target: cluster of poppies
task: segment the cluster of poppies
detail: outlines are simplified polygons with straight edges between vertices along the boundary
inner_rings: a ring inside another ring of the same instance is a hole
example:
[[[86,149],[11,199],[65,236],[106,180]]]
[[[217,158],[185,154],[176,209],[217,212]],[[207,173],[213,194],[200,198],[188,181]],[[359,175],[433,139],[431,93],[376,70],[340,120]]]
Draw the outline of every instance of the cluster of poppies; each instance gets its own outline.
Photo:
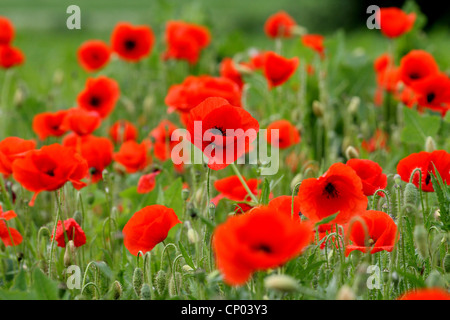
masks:
[[[7,69],[21,64],[24,62],[25,58],[21,50],[11,45],[15,36],[15,30],[13,25],[10,20],[4,17],[0,16],[0,67]]]

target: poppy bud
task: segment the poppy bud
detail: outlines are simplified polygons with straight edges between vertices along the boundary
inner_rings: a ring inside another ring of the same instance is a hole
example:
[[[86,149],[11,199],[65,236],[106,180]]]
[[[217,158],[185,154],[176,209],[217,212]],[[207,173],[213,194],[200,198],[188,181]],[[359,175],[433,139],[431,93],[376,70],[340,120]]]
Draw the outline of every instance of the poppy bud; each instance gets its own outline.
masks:
[[[297,291],[298,287],[298,285],[297,281],[293,278],[289,276],[285,275],[273,275],[266,277],[264,280],[264,284],[266,288],[270,290],[274,290],[288,293]]]
[[[450,254],[448,253],[447,253],[444,258],[443,261],[443,266],[444,270],[446,273],[450,273]]]
[[[411,183],[407,183],[405,188],[404,197],[404,204],[407,205],[416,205],[418,200],[419,194],[418,190],[415,185]]]
[[[190,243],[194,243],[198,242],[199,238],[198,234],[194,229],[190,228],[189,228],[187,232],[187,236]]]
[[[15,92],[13,100],[13,105],[17,107],[22,105],[24,101],[25,97],[25,95],[24,90],[20,87],[19,86]]]
[[[352,97],[348,106],[348,112],[353,115],[354,114],[357,112],[360,104],[360,98],[356,96]]]
[[[113,282],[111,289],[111,295],[113,300],[119,300],[122,294],[122,286],[119,281],[118,282],[117,280]]]
[[[181,196],[183,201],[187,201],[189,197],[189,193],[190,193],[189,189],[182,189]]]
[[[436,220],[440,220],[440,209],[437,209],[434,213],[434,217]]]
[[[210,217],[213,217],[215,215],[215,211],[216,207],[214,203],[211,202],[208,207],[208,209]]]
[[[143,300],[151,300],[151,289],[149,284],[146,283],[142,285],[140,299]]]
[[[172,297],[177,295],[177,288],[179,291],[183,283],[182,274],[179,272],[175,272],[175,274],[171,276],[168,286],[169,295]]]
[[[82,213],[79,211],[75,211],[73,215],[74,220],[80,225],[82,224]]]
[[[194,269],[188,265],[184,265],[182,268],[182,270],[186,272],[190,272],[194,271]]]
[[[347,158],[348,159],[357,159],[359,158],[359,154],[357,150],[352,146],[348,146],[345,153]]]
[[[395,174],[394,177],[394,181],[397,185],[401,185],[400,184],[402,180],[400,175],[399,174]]]
[[[133,275],[133,287],[135,292],[138,297],[140,296],[141,289],[144,282],[144,277],[143,270],[140,268],[135,268]]]
[[[427,232],[424,227],[423,225],[417,225],[414,230],[414,238],[416,246],[421,257],[425,260],[428,255]]]
[[[66,244],[66,248],[64,256],[64,263],[65,267],[67,267],[71,265],[75,262],[76,257],[75,252],[75,248],[74,241],[70,240],[69,239],[67,246]]]
[[[343,285],[338,291],[336,299],[339,300],[355,300],[355,295],[352,289],[347,285]]]
[[[291,191],[292,190],[297,186],[295,185],[297,185],[302,181],[303,177],[301,173],[297,173],[299,174],[295,175],[290,184]]]
[[[159,295],[163,295],[164,291],[166,290],[167,282],[166,272],[163,270],[159,270],[156,275],[155,280],[155,286],[157,291]]]
[[[312,108],[314,115],[319,118],[322,118],[324,114],[324,110],[323,106],[319,101],[315,100],[313,103]]]
[[[430,153],[436,150],[437,150],[436,144],[434,140],[431,136],[428,136],[426,140],[425,147],[425,151]]]

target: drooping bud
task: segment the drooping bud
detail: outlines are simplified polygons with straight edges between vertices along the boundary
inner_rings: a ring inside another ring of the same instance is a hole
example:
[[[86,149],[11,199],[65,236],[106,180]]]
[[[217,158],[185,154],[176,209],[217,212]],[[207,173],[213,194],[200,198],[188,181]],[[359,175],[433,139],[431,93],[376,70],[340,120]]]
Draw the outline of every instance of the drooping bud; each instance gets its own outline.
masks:
[[[355,295],[352,289],[352,288],[347,285],[343,285],[338,291],[336,299],[339,300],[355,300]]]
[[[297,281],[293,278],[289,276],[285,275],[273,275],[266,277],[264,280],[264,284],[266,288],[270,290],[274,290],[287,293],[294,292],[298,290],[298,285]]]
[[[417,188],[414,184],[410,183],[407,183],[405,188],[404,197],[404,204],[407,205],[411,205],[415,206],[417,204],[419,196],[419,192]]]
[[[144,274],[142,269],[140,268],[135,268],[133,275],[133,288],[135,292],[138,297],[140,296],[142,286],[144,282]]]
[[[163,295],[164,291],[166,290],[167,282],[166,272],[163,270],[159,270],[156,275],[155,280],[155,286],[157,291],[159,295]]]
[[[111,289],[111,295],[113,300],[119,300],[122,294],[122,286],[119,281],[118,282],[117,280],[113,282]]]
[[[431,136],[428,136],[425,143],[425,151],[430,153],[436,150],[437,150],[436,142],[434,140]]]
[[[394,181],[397,185],[401,185],[400,184],[402,180],[400,175],[399,174],[395,174],[394,177]]]
[[[187,232],[187,236],[190,243],[197,243],[199,239],[198,233],[192,228],[189,228]]]
[[[65,249],[64,260],[64,266],[67,267],[75,263],[76,257],[76,251],[75,253],[76,248],[74,242],[71,240],[69,240],[67,244]]]
[[[425,260],[428,255],[428,251],[427,232],[423,225],[416,225],[415,229],[414,230],[414,238],[416,246],[421,257]]]
[[[295,175],[290,184],[290,189],[292,190],[302,181],[303,177],[301,173],[297,173],[299,174]]]
[[[151,289],[149,284],[146,283],[142,285],[140,299],[143,300],[151,300]]]
[[[194,271],[194,269],[188,265],[183,265],[182,270],[185,272],[189,272],[187,273]]]
[[[216,207],[214,203],[210,202],[209,207],[208,205],[208,209],[210,217],[214,217],[215,213],[215,211]]]
[[[348,146],[345,152],[345,153],[348,160],[353,159],[358,159],[359,157],[359,152],[352,146]]]

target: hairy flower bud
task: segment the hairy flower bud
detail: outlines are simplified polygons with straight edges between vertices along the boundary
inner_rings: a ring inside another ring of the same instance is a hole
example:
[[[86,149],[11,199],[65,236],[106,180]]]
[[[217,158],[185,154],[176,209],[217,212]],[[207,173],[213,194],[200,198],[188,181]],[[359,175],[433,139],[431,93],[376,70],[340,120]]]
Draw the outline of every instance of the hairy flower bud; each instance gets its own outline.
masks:
[[[76,249],[73,241],[71,240],[69,240],[65,249],[64,259],[64,263],[65,267],[67,267],[75,263],[76,257],[75,251]]]
[[[428,255],[428,251],[427,232],[423,225],[417,225],[414,230],[414,238],[416,246],[421,257],[425,260]]]
[[[419,193],[417,188],[414,184],[410,183],[407,183],[405,188],[404,197],[404,204],[407,205],[411,205],[415,206],[417,204],[419,196]]]
[[[113,282],[111,289],[111,293],[112,299],[116,300],[120,299],[120,298],[122,294],[122,286],[119,281],[118,282],[117,280]]]
[[[359,157],[359,152],[352,146],[348,146],[345,153],[347,158],[348,159],[358,159]]]
[[[135,292],[138,297],[140,296],[142,286],[144,282],[144,277],[143,270],[140,268],[135,268],[133,275],[133,288]]]
[[[274,290],[288,293],[297,291],[298,287],[298,285],[297,281],[293,278],[289,276],[285,275],[273,275],[266,277],[264,280],[264,284],[266,288],[270,290]]]
[[[151,289],[149,284],[146,283],[142,285],[140,299],[143,300],[151,300]]]
[[[163,294],[166,289],[167,283],[167,279],[166,272],[163,270],[159,270],[156,275],[155,280],[155,286],[157,291],[159,295],[163,295]]]

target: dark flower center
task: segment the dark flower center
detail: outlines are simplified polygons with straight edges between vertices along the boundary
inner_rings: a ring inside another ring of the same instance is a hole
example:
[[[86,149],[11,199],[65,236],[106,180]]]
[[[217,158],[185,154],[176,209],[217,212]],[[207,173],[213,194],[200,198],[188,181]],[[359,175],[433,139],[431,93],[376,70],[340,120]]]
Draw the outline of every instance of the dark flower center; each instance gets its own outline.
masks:
[[[127,42],[126,40],[124,44],[126,49],[126,50],[130,51],[134,49],[136,46],[136,42],[133,40],[127,40]]]
[[[332,183],[328,183],[324,189],[323,191],[323,195],[325,195],[328,199],[330,198],[334,198],[338,197],[338,192]]]
[[[50,169],[50,170],[43,172],[46,174],[52,177],[54,177],[55,176],[54,169]]]
[[[90,101],[90,104],[95,107],[99,106],[101,101],[98,97],[92,97]]]
[[[272,249],[268,245],[264,244],[260,244],[256,246],[253,248],[257,251],[261,251],[265,253],[272,253]]]
[[[433,93],[428,93],[426,97],[427,102],[430,103],[435,99],[435,94]]]
[[[420,74],[418,73],[411,73],[409,77],[411,78],[409,79],[414,79],[412,80],[418,79],[420,78]]]
[[[431,179],[431,177],[429,173],[428,172],[426,177],[425,180],[426,185],[428,185],[430,183]]]
[[[223,136],[226,136],[226,130],[219,126],[214,126],[213,129],[220,131]]]

